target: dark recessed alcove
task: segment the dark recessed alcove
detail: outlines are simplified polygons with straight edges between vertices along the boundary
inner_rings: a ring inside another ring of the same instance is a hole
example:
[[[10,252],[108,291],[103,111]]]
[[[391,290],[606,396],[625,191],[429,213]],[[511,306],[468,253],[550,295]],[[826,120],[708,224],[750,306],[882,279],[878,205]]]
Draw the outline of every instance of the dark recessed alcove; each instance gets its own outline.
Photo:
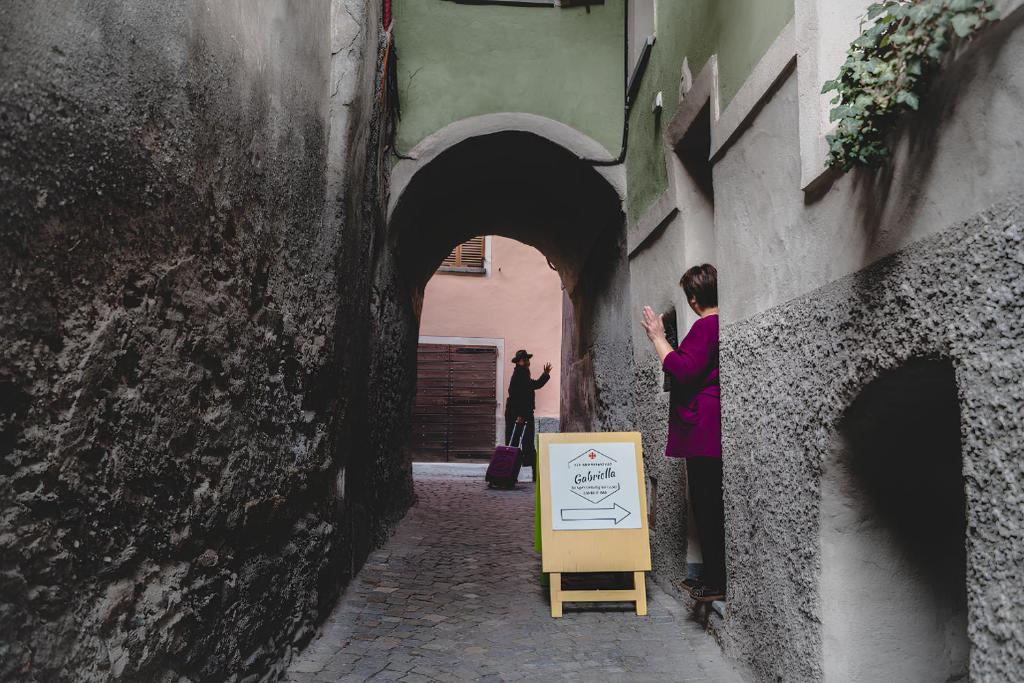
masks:
[[[939,359],[912,359],[868,383],[846,409],[839,424],[840,443],[834,458],[826,464],[822,486],[822,572],[823,636],[826,679],[855,682],[885,680],[966,681],[968,662],[965,531],[965,501],[962,472],[961,418],[955,374],[951,362]]]
[[[855,484],[869,501],[878,517],[896,536],[922,571],[931,574],[954,571],[963,576],[965,515],[960,430],[960,411],[953,367],[947,361],[916,359],[868,384],[848,409],[841,424],[847,463]]]

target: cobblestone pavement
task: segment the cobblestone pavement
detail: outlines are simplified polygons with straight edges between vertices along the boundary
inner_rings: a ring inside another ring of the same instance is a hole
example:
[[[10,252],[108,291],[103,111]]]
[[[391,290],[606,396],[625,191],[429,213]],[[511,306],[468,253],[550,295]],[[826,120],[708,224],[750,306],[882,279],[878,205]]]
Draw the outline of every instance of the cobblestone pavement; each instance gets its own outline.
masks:
[[[540,559],[533,549],[533,488],[523,483],[517,491],[488,490],[476,479],[417,478],[418,500],[385,547],[373,554],[309,646],[292,661],[285,680],[296,683],[378,680],[425,681],[500,681],[567,680],[590,681],[737,681],[711,638],[689,619],[683,607],[649,582],[649,616],[636,617],[631,605],[566,605],[563,619],[551,619],[545,590],[539,586]]]

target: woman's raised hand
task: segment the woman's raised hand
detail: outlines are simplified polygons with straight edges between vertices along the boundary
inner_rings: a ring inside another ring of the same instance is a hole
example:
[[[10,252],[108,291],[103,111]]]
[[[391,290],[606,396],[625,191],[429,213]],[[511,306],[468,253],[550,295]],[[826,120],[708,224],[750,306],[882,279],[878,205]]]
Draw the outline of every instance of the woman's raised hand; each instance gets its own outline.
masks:
[[[550,362],[547,362],[543,367],[543,372],[545,373],[549,373],[549,375],[551,371],[553,366]]]
[[[645,306],[643,310],[643,317],[641,324],[650,340],[654,341],[665,338],[665,333],[663,321],[661,315],[655,313],[650,306]]]

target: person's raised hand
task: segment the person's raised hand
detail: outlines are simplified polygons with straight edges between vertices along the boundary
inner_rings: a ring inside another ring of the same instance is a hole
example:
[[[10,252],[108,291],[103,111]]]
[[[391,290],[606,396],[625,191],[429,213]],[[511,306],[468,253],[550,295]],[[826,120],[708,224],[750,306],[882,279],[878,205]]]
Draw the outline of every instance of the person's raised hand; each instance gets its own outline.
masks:
[[[550,373],[552,369],[553,365],[549,362],[543,366],[543,369],[544,373]]]
[[[645,306],[643,310],[643,318],[641,323],[648,337],[653,341],[665,337],[665,333],[663,321],[661,315],[655,313],[650,306]]]

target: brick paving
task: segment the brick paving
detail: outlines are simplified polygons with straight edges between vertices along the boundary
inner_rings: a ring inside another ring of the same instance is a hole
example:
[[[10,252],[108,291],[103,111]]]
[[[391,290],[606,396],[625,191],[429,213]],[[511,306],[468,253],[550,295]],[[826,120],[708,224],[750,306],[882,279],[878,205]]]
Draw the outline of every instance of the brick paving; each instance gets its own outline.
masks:
[[[523,680],[739,682],[711,638],[689,618],[684,608],[649,582],[649,616],[636,617],[630,605],[566,605],[563,619],[551,619],[546,591],[539,586],[540,559],[533,549],[533,488],[523,483],[517,491],[488,490],[478,479],[419,477],[416,481],[418,500],[385,547],[373,554],[308,647],[293,659],[284,680],[299,683],[381,680],[420,681],[512,681]]]

